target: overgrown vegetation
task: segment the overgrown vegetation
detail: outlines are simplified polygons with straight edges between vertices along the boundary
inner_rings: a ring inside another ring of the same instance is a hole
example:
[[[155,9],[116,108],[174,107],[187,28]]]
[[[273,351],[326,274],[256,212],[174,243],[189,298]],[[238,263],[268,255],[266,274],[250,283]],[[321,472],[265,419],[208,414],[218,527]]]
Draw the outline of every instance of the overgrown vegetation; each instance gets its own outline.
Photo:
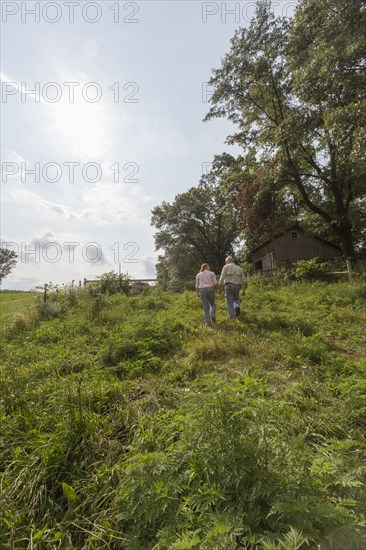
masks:
[[[36,293],[34,292],[13,291],[5,290],[0,290],[0,302],[1,324],[1,330],[10,323],[11,323],[16,315],[24,311],[24,309],[33,307],[35,303]]]
[[[240,321],[227,321],[223,296],[218,296],[218,323],[214,331],[205,331],[200,304],[192,293],[173,295],[153,289],[143,296],[103,295],[100,307],[95,309],[95,298],[87,289],[51,295],[52,314],[43,306],[13,326],[2,340],[1,408],[2,412],[0,536],[1,548],[68,549],[267,549],[361,550],[366,547],[365,432],[366,423],[365,346],[365,286],[361,282],[328,284],[323,282],[282,284],[251,278]]]
[[[92,283],[91,287],[96,293],[107,294],[109,295],[121,293],[128,295],[130,294],[130,279],[127,275],[123,274],[118,274],[113,271],[106,273],[99,277],[98,281]]]

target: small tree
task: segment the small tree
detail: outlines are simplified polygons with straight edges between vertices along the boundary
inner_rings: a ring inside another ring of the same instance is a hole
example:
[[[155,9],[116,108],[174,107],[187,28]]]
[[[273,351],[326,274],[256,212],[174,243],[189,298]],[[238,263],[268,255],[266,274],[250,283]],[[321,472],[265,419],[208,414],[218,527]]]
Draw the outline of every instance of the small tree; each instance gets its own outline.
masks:
[[[314,258],[309,260],[301,260],[296,262],[294,272],[295,279],[300,280],[309,280],[324,279],[324,274],[329,271],[327,264],[320,262],[318,258]]]
[[[15,267],[17,259],[17,255],[14,251],[4,248],[0,248],[0,284],[5,277],[9,275],[13,268]]]
[[[207,261],[214,272],[219,273],[224,263],[226,256],[233,253],[240,240],[240,230],[238,224],[238,212],[232,205],[228,205],[227,197],[222,187],[222,181],[229,168],[230,163],[235,161],[232,157],[222,155],[215,158],[210,172],[202,176],[198,185],[181,194],[177,195],[172,203],[164,202],[152,210],[152,223],[158,230],[154,236],[156,248],[164,251],[164,256],[160,257],[157,267],[158,279],[164,286],[184,289],[188,282],[193,282],[200,265]]]
[[[102,294],[112,295],[113,294],[121,293],[129,295],[130,291],[130,280],[128,276],[124,274],[118,274],[113,271],[100,275],[98,282],[94,284]]]

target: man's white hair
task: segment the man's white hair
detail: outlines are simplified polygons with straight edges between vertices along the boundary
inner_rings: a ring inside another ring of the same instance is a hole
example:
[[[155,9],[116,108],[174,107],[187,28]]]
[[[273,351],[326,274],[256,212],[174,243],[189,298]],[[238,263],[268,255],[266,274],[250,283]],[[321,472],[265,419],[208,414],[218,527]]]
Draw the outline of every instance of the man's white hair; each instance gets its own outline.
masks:
[[[228,256],[225,261],[226,264],[233,263],[234,261],[232,256]]]

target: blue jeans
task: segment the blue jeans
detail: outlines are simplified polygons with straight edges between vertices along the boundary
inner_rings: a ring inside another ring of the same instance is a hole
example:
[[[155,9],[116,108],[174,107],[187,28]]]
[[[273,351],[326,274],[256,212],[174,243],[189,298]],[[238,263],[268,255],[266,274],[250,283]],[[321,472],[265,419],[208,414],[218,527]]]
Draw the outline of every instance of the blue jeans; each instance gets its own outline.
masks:
[[[211,287],[209,288],[200,288],[200,299],[201,299],[206,326],[211,326],[211,319],[215,316],[216,312],[215,295],[215,289]]]
[[[241,286],[242,285],[238,284],[229,283],[225,285],[225,289],[226,305],[230,320],[234,320],[236,316],[235,312],[235,308],[240,306],[240,302],[239,295]]]

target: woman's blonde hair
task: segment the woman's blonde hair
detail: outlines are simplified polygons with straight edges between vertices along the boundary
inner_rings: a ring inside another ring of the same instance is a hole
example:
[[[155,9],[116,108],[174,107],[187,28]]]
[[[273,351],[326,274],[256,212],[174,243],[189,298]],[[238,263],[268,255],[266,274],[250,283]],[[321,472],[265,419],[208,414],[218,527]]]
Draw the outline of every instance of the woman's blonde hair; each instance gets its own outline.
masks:
[[[201,266],[200,270],[201,272],[205,270],[210,268],[209,264],[207,263],[203,263]]]

